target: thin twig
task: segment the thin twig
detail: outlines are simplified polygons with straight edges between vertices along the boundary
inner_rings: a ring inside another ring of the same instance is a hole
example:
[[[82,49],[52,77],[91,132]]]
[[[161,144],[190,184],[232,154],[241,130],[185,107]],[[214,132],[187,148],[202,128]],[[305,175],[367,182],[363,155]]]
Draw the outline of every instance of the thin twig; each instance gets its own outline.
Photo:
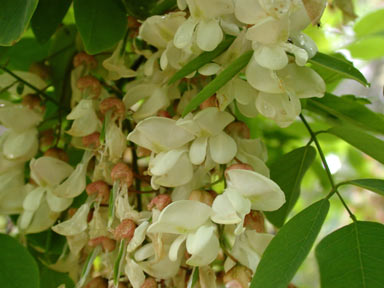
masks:
[[[336,194],[347,211],[350,217],[353,221],[357,221],[356,217],[349,208],[348,206],[340,194],[337,189],[339,185],[335,185],[335,183],[331,172],[327,163],[326,159],[316,135],[313,131],[303,115],[301,114],[300,113],[300,117],[303,123],[311,136],[312,139],[318,151],[325,170],[329,181],[331,185],[332,189],[327,198],[331,197],[335,192]]]

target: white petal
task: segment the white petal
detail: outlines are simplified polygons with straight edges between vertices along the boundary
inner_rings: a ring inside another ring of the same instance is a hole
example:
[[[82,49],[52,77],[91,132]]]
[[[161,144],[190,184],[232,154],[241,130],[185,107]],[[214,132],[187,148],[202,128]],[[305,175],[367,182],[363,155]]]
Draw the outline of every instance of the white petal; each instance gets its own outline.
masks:
[[[125,270],[125,274],[127,275],[128,279],[131,284],[133,288],[140,288],[144,282],[145,280],[145,275],[143,271],[139,265],[133,260],[131,259],[127,256]]]
[[[93,102],[92,100],[88,100],[82,99],[78,104],[71,112],[71,113],[67,115],[67,120],[75,120],[72,124],[71,129],[66,132],[73,136],[80,137],[88,135],[94,133],[98,129],[100,125],[99,120],[95,112]]]
[[[40,205],[41,202],[43,198],[44,192],[45,194],[45,189],[41,187],[37,187],[37,188],[31,191],[26,197],[23,203],[23,208],[28,211],[36,211]]]
[[[228,195],[227,196],[229,200],[234,208],[243,219],[244,217],[244,216],[250,212],[251,208],[251,204],[250,200],[247,199],[237,191],[230,188],[227,188],[224,193]]]
[[[193,233],[188,235],[186,243],[187,250],[192,256],[185,262],[189,265],[194,266],[204,266],[209,264],[215,260],[218,254],[220,247],[219,241],[216,235],[216,227],[213,225],[205,225],[200,227],[197,231]]]
[[[176,261],[178,258],[179,253],[179,249],[186,239],[186,235],[180,235],[175,239],[170,247],[169,252],[169,259],[172,261]]]
[[[190,44],[192,40],[193,33],[197,24],[197,22],[194,18],[190,17],[189,19],[179,26],[179,27],[175,34],[174,40],[174,44],[176,47],[181,49],[184,48]]]
[[[178,148],[184,145],[194,139],[194,136],[186,131],[186,130],[176,125],[176,121],[175,120],[163,117],[150,117],[140,122],[135,128],[128,136],[128,140],[129,140],[137,144],[154,152],[158,153],[162,151],[167,151]],[[172,137],[164,137],[167,135],[172,135]]]
[[[255,48],[253,56],[259,65],[265,68],[273,70],[279,70],[285,67],[288,63],[288,57],[285,51],[281,46],[277,45],[268,46],[264,45],[258,45]]]
[[[260,21],[255,25],[248,29],[246,34],[246,38],[252,41],[255,41],[262,44],[269,45],[276,44],[281,42],[285,42],[288,38],[288,17],[283,17],[279,19],[275,19],[274,17],[268,16]]]
[[[27,82],[38,89],[42,90],[46,85],[45,81],[42,80],[39,76],[35,74],[30,72],[18,71],[11,71],[15,74],[20,78]],[[0,75],[0,89],[7,88],[5,87],[11,86],[13,86],[7,90],[12,94],[15,95],[19,95],[18,91],[18,85],[10,85],[13,83],[18,80],[11,75],[7,73],[3,73],[5,74]],[[37,92],[25,84],[24,86],[22,92],[20,96],[24,96],[28,94],[33,94]]]
[[[0,101],[0,123],[4,126],[11,129],[18,131],[22,131],[28,129],[37,125],[41,122],[43,118],[42,115],[24,106],[20,105],[16,105],[8,102]]]
[[[211,51],[215,49],[222,40],[223,38],[223,33],[221,28],[217,20],[213,19],[209,21],[200,21],[197,27],[197,33],[196,40],[198,47],[204,51]]]
[[[260,66],[253,57],[252,57],[246,69],[246,75],[248,83],[258,90],[269,93],[281,93],[284,91],[282,85],[282,84],[277,76],[274,71],[265,68]]]
[[[76,197],[82,193],[85,189],[86,185],[86,179],[87,165],[82,163],[79,163],[76,167],[76,168],[66,180],[61,184],[55,188],[53,189],[52,193],[59,197],[64,198],[69,198],[71,199]]]
[[[241,218],[237,215],[237,212],[230,201],[227,196],[227,194],[223,193],[225,194],[218,195],[215,199],[212,205],[212,208],[214,213],[211,218],[214,222],[221,224],[236,224],[241,222]]]
[[[31,222],[28,227],[25,231],[25,233],[36,233],[41,232],[49,228],[54,224],[58,217],[59,217],[60,213],[57,213],[50,210],[48,205],[44,198],[43,200],[40,205],[40,206],[34,214]]]
[[[225,164],[230,162],[235,156],[237,152],[237,147],[236,143],[231,136],[227,135],[224,131],[218,134],[219,135],[209,137],[209,144],[210,154],[215,162],[219,164]]]
[[[115,122],[111,122],[108,126],[106,130],[105,140],[107,149],[108,150],[109,160],[113,162],[115,162],[119,160],[122,156],[126,148],[126,142],[127,142],[125,134],[121,131],[123,130],[117,126]]]
[[[22,132],[18,132],[11,130],[7,136],[3,144],[3,154],[9,159],[21,159],[28,160],[32,158],[37,152],[38,148],[38,140],[37,136],[38,132],[36,128],[31,128],[33,129],[26,130]]]
[[[205,223],[210,217],[212,212],[211,207],[203,203],[197,201],[189,200],[182,200],[173,202],[166,207],[161,213],[157,222],[153,223],[148,229],[148,233],[157,233],[164,232],[162,233],[183,234],[190,232],[188,231],[193,231]],[[191,217],[192,214],[195,217]]]
[[[193,165],[199,165],[204,162],[206,155],[207,151],[208,137],[197,137],[192,143],[190,147],[189,154],[190,159]]]
[[[244,23],[249,24],[255,24],[263,18],[266,17],[266,13],[260,5],[258,0],[237,0],[235,3],[235,15],[238,20]]]
[[[199,112],[195,115],[194,120],[199,126],[201,130],[200,132],[200,136],[216,135],[220,133],[228,124],[234,121],[234,117],[229,113],[224,111],[220,111],[215,107],[209,107]]]
[[[221,66],[215,63],[209,63],[207,64],[206,64],[200,68],[199,68],[198,72],[202,75],[206,76],[215,75],[221,68]]]
[[[277,184],[268,178],[260,174],[253,171],[240,169],[233,170],[229,170],[227,173],[227,180],[228,188],[232,189],[236,191],[251,201],[253,210],[271,211],[276,210],[282,206],[285,202],[285,195],[284,193]]]
[[[159,110],[164,109],[169,106],[170,102],[170,101],[167,94],[169,90],[165,87],[157,87],[157,88],[153,90],[152,94],[150,96],[140,107],[133,115],[134,121],[138,122],[143,119],[156,115],[156,114]]]
[[[68,199],[55,196],[50,190],[48,190],[46,196],[46,200],[51,211],[52,210],[54,212],[61,212],[65,210],[72,204],[73,200],[72,198]]]
[[[152,243],[148,243],[139,248],[135,253],[134,256],[137,261],[142,261],[151,257],[155,255],[155,252],[154,247]]]
[[[70,219],[60,223],[52,227],[52,230],[61,235],[68,236],[72,236],[80,233],[86,230],[88,226],[87,221],[88,215],[90,208],[88,204],[83,204]]]
[[[73,168],[67,163],[56,158],[51,157],[47,156],[44,156],[37,159],[32,159],[30,163],[31,174],[31,178],[37,183],[41,186],[53,186],[58,184],[71,174],[73,172]]]
[[[130,241],[127,247],[127,252],[130,253],[137,249],[144,241],[146,236],[146,232],[149,225],[149,221],[145,221],[139,225],[135,230],[134,235]]]

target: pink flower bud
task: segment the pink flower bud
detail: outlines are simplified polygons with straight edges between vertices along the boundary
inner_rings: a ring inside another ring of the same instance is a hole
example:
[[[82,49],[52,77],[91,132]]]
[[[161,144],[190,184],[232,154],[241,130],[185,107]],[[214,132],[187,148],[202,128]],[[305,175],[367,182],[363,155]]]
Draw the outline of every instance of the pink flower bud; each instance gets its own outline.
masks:
[[[88,75],[78,79],[76,85],[77,83],[77,88],[83,91],[85,89],[89,89],[90,91],[94,96],[96,98],[100,95],[101,91],[101,85],[99,81],[99,80],[92,76]]]
[[[158,287],[157,284],[156,280],[154,278],[148,277],[150,278],[145,279],[144,283],[142,284],[141,288],[156,288]]]
[[[152,210],[155,207],[159,210],[161,211],[172,202],[172,200],[170,196],[166,194],[160,194],[162,195],[158,195],[152,199],[148,206],[147,205],[148,210]]]
[[[109,252],[113,251],[116,247],[116,241],[107,237],[104,236],[100,236],[89,240],[88,242],[88,246],[93,247],[95,247],[99,245],[102,245],[103,250]]]
[[[256,232],[263,233],[265,232],[265,228],[264,217],[262,213],[258,211],[254,210],[250,210],[252,211],[246,215],[244,221],[244,227],[251,230],[255,230]]]
[[[97,197],[102,200],[101,201],[102,204],[108,204],[110,192],[110,189],[107,183],[101,180],[98,180],[87,185],[86,188],[86,193],[89,195],[97,194]]]
[[[243,138],[250,139],[250,130],[246,124],[242,122],[233,122],[226,127],[226,131],[231,135]]]
[[[88,54],[84,52],[80,52],[74,56],[73,63],[74,67],[79,67],[77,66],[83,65],[87,66],[91,69],[93,69],[97,67],[97,62],[93,55],[88,55]]]
[[[95,278],[94,278],[90,281],[88,283],[85,287],[86,288],[108,288],[108,280],[99,276]]]
[[[113,233],[116,240],[125,239],[131,240],[133,236],[135,231],[136,225],[134,221],[130,219],[124,219],[115,229]]]
[[[114,117],[123,118],[125,115],[125,106],[123,102],[119,99],[115,97],[111,97],[104,99],[100,104],[99,109],[100,107],[100,112],[104,115],[108,112],[106,111],[112,110],[113,116]]]
[[[94,147],[98,147],[100,144],[100,134],[99,132],[95,132],[93,133],[82,137],[82,144],[87,147],[93,146]]]
[[[124,163],[118,163],[112,168],[111,173],[111,177],[113,181],[121,181],[119,182],[126,184],[128,188],[129,187],[133,184],[133,173],[131,169]]]
[[[157,112],[157,116],[162,117],[168,118],[172,118],[169,112],[165,110],[161,110]]]
[[[200,104],[200,109],[202,110],[209,107],[218,107],[218,102],[216,96],[217,95],[214,95],[210,97]]]

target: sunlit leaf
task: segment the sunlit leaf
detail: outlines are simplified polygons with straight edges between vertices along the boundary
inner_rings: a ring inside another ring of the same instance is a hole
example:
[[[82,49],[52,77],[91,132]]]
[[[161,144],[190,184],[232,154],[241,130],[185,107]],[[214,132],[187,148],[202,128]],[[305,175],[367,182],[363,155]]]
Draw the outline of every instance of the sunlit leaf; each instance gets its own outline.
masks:
[[[343,185],[349,184],[353,185],[372,191],[384,196],[384,180],[378,179],[357,179],[353,180],[349,180],[341,183]]]

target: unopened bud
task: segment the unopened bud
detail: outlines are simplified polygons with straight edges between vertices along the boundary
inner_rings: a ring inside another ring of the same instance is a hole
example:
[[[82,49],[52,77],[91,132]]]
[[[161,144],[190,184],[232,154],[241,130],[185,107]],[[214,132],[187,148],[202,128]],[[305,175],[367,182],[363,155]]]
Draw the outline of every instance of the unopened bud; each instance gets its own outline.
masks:
[[[89,240],[87,244],[91,247],[95,247],[99,245],[102,245],[103,250],[109,252],[115,250],[116,246],[116,241],[107,237],[104,236],[100,236]]]
[[[265,232],[265,228],[264,217],[262,213],[258,211],[254,210],[250,210],[252,211],[246,215],[244,221],[244,227],[251,230],[255,230],[256,232],[263,233]]]
[[[40,148],[43,148],[52,146],[54,143],[55,138],[54,133],[55,132],[51,129],[50,129],[48,130],[47,130],[40,132],[40,139],[39,137]]]
[[[69,158],[66,152],[63,150],[59,148],[49,148],[44,154],[44,156],[48,156],[51,157],[56,158],[65,162],[68,162],[69,160]]]
[[[252,272],[251,270],[244,266],[238,265],[233,268],[224,275],[223,280],[224,283],[226,288],[248,288],[250,282],[252,278]]]
[[[98,180],[87,185],[86,188],[86,192],[88,195],[92,195],[97,194],[97,197],[102,200],[101,201],[102,204],[108,204],[109,201],[110,189],[107,183],[101,180]]]
[[[138,146],[137,151],[137,156],[140,157],[146,157],[151,155],[151,151],[150,150],[140,146]]]
[[[69,210],[68,208],[67,216],[68,214],[68,218],[72,218],[72,216],[76,213],[77,209],[78,208],[70,208]]]
[[[76,84],[78,89],[82,90],[83,91],[86,89],[90,91],[94,96],[96,98],[100,95],[101,91],[101,85],[99,81],[99,80],[92,76],[88,75],[78,79]]]
[[[93,133],[82,137],[82,144],[87,147],[98,147],[100,144],[100,134],[99,132],[95,132]]]
[[[158,288],[157,283],[155,279],[151,277],[148,278],[147,277],[141,287],[142,288]]]
[[[108,288],[108,283],[107,279],[100,277],[102,276],[97,276],[99,277],[94,278],[89,282],[88,283],[85,287],[86,288]]]
[[[28,94],[24,96],[22,101],[22,105],[29,108],[29,109],[34,110],[41,113],[44,112],[45,108],[39,96],[34,94]]]
[[[51,71],[50,67],[43,63],[39,62],[32,64],[29,69],[29,72],[33,73],[37,75],[44,80],[46,80],[50,79],[51,75]]]
[[[162,117],[168,118],[172,118],[169,112],[165,110],[161,110],[157,112],[157,116]]]
[[[152,199],[148,206],[147,205],[148,210],[152,210],[154,207],[159,210],[161,211],[172,202],[172,200],[170,196],[166,194],[160,194],[162,195],[158,195]]]
[[[117,286],[116,286],[112,283],[114,282],[110,283],[108,288],[128,288],[128,286],[122,282],[119,282]]]
[[[217,95],[214,95],[210,97],[200,104],[200,109],[202,110],[209,107],[217,107],[219,106],[218,103],[216,96]]]
[[[208,192],[203,190],[196,190],[192,191],[188,199],[198,201],[206,204],[210,206],[212,206],[214,199],[215,198],[212,192]]]
[[[122,118],[125,116],[125,106],[123,102],[118,98],[114,97],[110,97],[105,99],[99,105],[100,111],[104,116],[110,109],[112,112],[113,117]]]
[[[115,229],[113,233],[116,240],[124,239],[131,240],[134,234],[136,227],[136,225],[134,221],[130,219],[124,219]]]
[[[225,169],[225,175],[226,175],[228,171],[238,169],[254,171],[253,167],[251,165],[244,163],[240,163],[238,164],[234,164]]]
[[[84,52],[80,52],[74,56],[73,63],[74,67],[79,67],[77,66],[83,65],[87,66],[91,69],[93,69],[97,67],[97,62],[94,56],[88,54]]]
[[[119,181],[122,183],[127,185],[127,187],[130,187],[133,183],[133,173],[131,169],[124,163],[118,163],[112,168],[111,173],[111,177],[113,181]]]
[[[249,139],[250,137],[250,130],[246,124],[242,122],[233,122],[226,127],[226,130],[230,135],[237,136],[237,137]]]

